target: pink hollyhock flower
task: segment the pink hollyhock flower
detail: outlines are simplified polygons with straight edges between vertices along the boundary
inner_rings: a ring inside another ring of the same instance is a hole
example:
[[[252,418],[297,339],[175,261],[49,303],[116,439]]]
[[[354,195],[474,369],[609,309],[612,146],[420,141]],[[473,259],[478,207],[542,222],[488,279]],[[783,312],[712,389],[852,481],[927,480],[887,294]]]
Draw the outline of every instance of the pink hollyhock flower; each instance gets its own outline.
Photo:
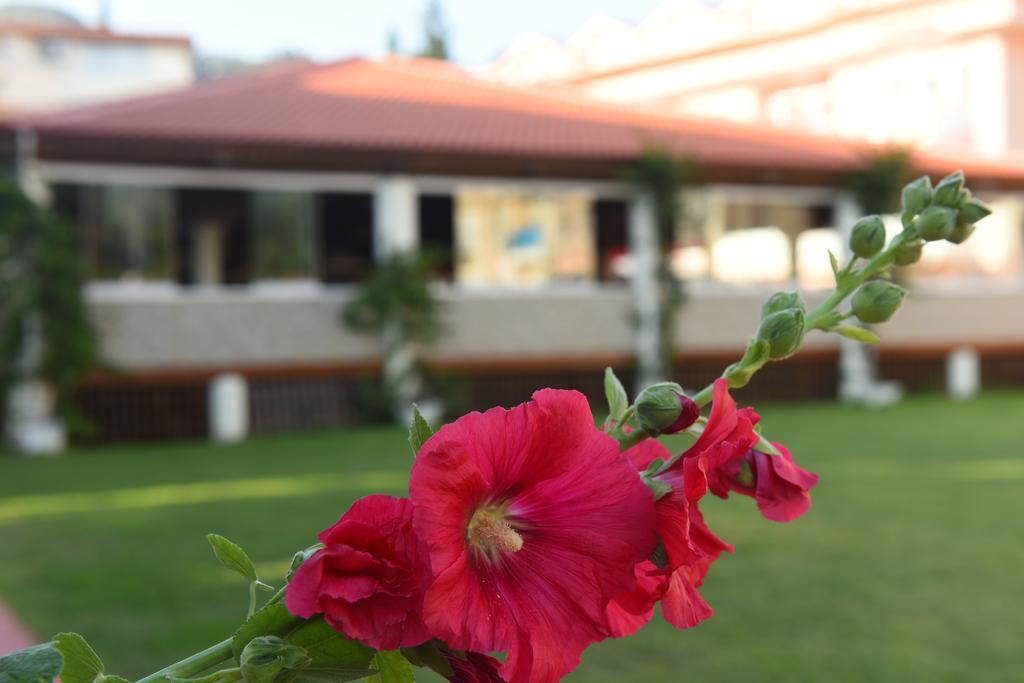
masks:
[[[306,619],[323,612],[325,621],[337,630],[376,649],[388,650],[419,645],[431,638],[422,619],[423,596],[432,579],[426,547],[419,542],[412,528],[413,505],[408,499],[372,494],[359,500],[331,527],[320,533],[318,538],[325,546],[301,564],[288,584],[284,602],[292,614]]]
[[[781,455],[773,456],[751,449],[741,458],[736,458],[718,468],[711,479],[713,491],[723,490],[725,498],[730,490],[754,498],[761,513],[767,519],[778,522],[788,522],[805,514],[811,505],[809,492],[817,483],[819,479],[817,475],[802,469],[796,465],[789,450],[781,444],[772,442]]]
[[[429,548],[435,579],[424,599],[424,618],[432,633],[456,649],[478,652],[509,651],[499,673],[511,683],[547,683],[556,681],[576,666],[584,647],[607,636],[605,609],[611,598],[635,584],[634,567],[655,549],[653,497],[628,462],[620,456],[617,441],[595,428],[587,401],[581,393],[546,389],[535,393],[532,401],[513,408],[468,414],[441,429],[422,446],[412,471],[410,486],[416,532]]]
[[[498,671],[502,663],[498,660],[488,655],[472,652],[456,654],[445,650],[443,653],[454,674],[447,679],[453,683],[505,683]]]
[[[673,469],[695,468],[694,473],[686,478],[687,496],[691,501],[703,497],[710,483],[713,493],[723,498],[728,492],[717,487],[718,481],[714,473],[717,469],[741,457],[757,444],[760,438],[753,428],[759,420],[758,414],[751,408],[738,409],[734,400],[728,392],[728,381],[723,377],[715,381],[712,408],[703,432],[693,446],[686,451],[675,465]]]
[[[631,635],[651,619],[654,605],[660,600],[664,618],[678,628],[689,628],[712,616],[713,612],[698,591],[710,566],[723,551],[732,551],[732,547],[715,536],[707,526],[698,508],[696,499],[691,500],[686,493],[694,488],[687,481],[698,477],[703,482],[704,473],[698,468],[699,459],[695,456],[684,458],[657,478],[670,486],[672,490],[656,502],[656,526],[664,557],[664,565],[659,568],[649,561],[638,564],[636,568],[638,581],[635,587],[618,595],[607,609],[609,632],[616,637]],[[667,462],[672,455],[664,445],[654,440],[644,440],[624,453],[637,471],[643,471],[657,459]]]

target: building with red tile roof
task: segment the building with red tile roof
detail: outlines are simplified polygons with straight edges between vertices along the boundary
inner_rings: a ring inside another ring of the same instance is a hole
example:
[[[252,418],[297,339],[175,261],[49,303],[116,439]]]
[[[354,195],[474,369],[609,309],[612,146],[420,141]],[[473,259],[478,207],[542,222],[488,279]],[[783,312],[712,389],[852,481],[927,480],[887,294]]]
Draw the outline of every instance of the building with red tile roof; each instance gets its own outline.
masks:
[[[498,85],[447,64],[414,59],[350,60],[325,65],[285,65],[167,93],[58,113],[10,118],[3,125],[3,139],[24,187],[68,217],[78,231],[82,254],[95,277],[90,289],[108,359],[131,376],[98,378],[87,392],[89,409],[117,437],[195,435],[204,429],[206,380],[229,369],[249,377],[255,429],[296,428],[351,419],[354,378],[380,367],[377,341],[339,327],[338,311],[376,262],[395,253],[427,248],[443,254],[436,291],[445,302],[446,334],[429,357],[431,367],[469,376],[473,406],[518,401],[526,385],[595,384],[604,364],[629,365],[635,343],[629,287],[636,235],[650,215],[622,172],[652,145],[692,159],[698,172],[683,191],[687,217],[672,253],[672,269],[690,283],[690,300],[678,320],[688,383],[699,384],[744,346],[765,292],[801,285],[812,299],[831,279],[825,249],[842,250],[842,231],[859,213],[845,189],[848,177],[882,149],[860,143],[580,100],[565,92]],[[1019,235],[1024,216],[1024,166],[1015,159],[948,158],[919,152],[912,159],[918,170],[940,175],[962,166],[975,189],[998,209],[983,234],[953,255],[939,251],[920,266],[921,284],[942,297],[918,296],[886,331],[887,354],[925,349],[934,356],[964,342],[1013,356],[1024,344],[1024,320],[1013,314],[1024,301],[1017,284],[1024,259]],[[806,376],[775,391],[820,396],[835,392],[834,339],[812,338]],[[158,417],[171,413],[182,418],[172,424]],[[950,329],[951,314],[963,323]]]

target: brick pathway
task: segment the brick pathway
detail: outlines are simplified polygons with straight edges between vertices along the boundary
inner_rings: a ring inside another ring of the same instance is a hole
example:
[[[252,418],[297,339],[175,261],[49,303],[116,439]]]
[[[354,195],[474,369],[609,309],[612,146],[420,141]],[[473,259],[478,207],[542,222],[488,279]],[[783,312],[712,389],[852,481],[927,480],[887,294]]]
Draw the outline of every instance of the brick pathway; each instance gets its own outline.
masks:
[[[5,654],[9,652],[33,645],[40,642],[16,617],[12,611],[0,601],[0,654]]]

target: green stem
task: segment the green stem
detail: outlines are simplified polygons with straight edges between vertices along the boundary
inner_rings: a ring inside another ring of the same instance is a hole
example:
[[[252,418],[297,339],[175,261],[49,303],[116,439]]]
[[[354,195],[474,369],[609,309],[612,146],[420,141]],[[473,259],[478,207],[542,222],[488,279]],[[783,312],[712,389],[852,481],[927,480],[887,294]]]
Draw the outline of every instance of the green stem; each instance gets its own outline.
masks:
[[[620,453],[651,437],[647,433],[639,429],[635,429],[634,431],[627,433],[623,433],[614,437],[618,440],[620,446]]]
[[[194,654],[182,660],[140,679],[135,683],[155,683],[159,681],[165,681],[169,675],[178,678],[186,678],[191,677],[232,658],[232,640],[230,638],[200,652]]]
[[[895,237],[886,248],[874,257],[858,271],[851,270],[852,262],[840,272],[836,289],[817,307],[805,318],[805,331],[808,332],[814,329],[827,317],[849,296],[869,278],[885,267],[891,264],[896,250],[915,235],[910,231],[906,230]],[[713,383],[708,385],[691,397],[699,407],[703,407],[710,403],[713,397]]]

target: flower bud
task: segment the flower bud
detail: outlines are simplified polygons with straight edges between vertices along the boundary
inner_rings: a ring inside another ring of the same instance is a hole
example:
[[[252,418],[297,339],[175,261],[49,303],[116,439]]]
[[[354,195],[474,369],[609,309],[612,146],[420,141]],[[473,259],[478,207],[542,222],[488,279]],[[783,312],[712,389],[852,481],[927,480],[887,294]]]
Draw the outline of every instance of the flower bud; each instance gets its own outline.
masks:
[[[967,195],[958,205],[959,213],[959,222],[970,224],[974,224],[992,213],[991,209],[983,202],[971,196],[968,190]]]
[[[764,302],[761,312],[761,317],[763,318],[776,312],[792,308],[797,308],[802,311],[805,310],[805,304],[799,293],[795,292],[778,292],[773,294]]]
[[[955,208],[959,204],[963,197],[963,190],[964,176],[962,171],[955,171],[942,179],[935,187],[932,199],[933,204]]]
[[[905,289],[885,281],[875,280],[864,285],[857,291],[852,300],[852,309],[857,318],[865,323],[880,323],[888,321],[901,305],[903,300],[907,293]]]
[[[932,188],[930,180],[928,176],[923,176],[907,184],[902,191],[902,205],[904,214],[909,214],[911,218],[922,212],[931,204],[932,198]]]
[[[675,422],[667,428],[662,430],[662,434],[674,434],[686,429],[695,423],[700,415],[700,409],[694,401],[686,395],[680,394],[678,397],[680,408],[680,412],[679,416]]]
[[[949,242],[955,244],[960,244],[967,240],[973,233],[976,226],[973,224],[962,221],[958,221],[957,225],[946,239]]]
[[[804,333],[805,318],[803,310],[796,308],[790,308],[767,315],[762,320],[755,339],[768,343],[768,358],[772,360],[780,360],[791,356],[799,349]]]
[[[951,208],[933,205],[923,211],[914,222],[915,227],[922,238],[928,241],[932,241],[944,239],[952,233],[957,221],[957,211]]]
[[[855,224],[851,232],[849,244],[851,251],[857,256],[863,258],[871,258],[881,251],[885,244],[886,233],[884,224],[881,218],[876,215],[860,218]]]
[[[252,639],[243,649],[240,659],[240,669],[245,681],[249,683],[272,683],[282,672],[302,670],[310,665],[312,661],[305,649],[287,642],[276,636],[262,636]]]
[[[896,265],[905,266],[915,263],[921,258],[924,244],[924,240],[918,239],[903,243],[894,251],[894,261]]]
[[[660,383],[648,387],[641,392],[636,400],[636,416],[639,427],[646,433],[652,436],[660,434],[674,434],[692,425],[699,416],[699,407],[689,397],[685,396],[678,385],[673,383]]]

